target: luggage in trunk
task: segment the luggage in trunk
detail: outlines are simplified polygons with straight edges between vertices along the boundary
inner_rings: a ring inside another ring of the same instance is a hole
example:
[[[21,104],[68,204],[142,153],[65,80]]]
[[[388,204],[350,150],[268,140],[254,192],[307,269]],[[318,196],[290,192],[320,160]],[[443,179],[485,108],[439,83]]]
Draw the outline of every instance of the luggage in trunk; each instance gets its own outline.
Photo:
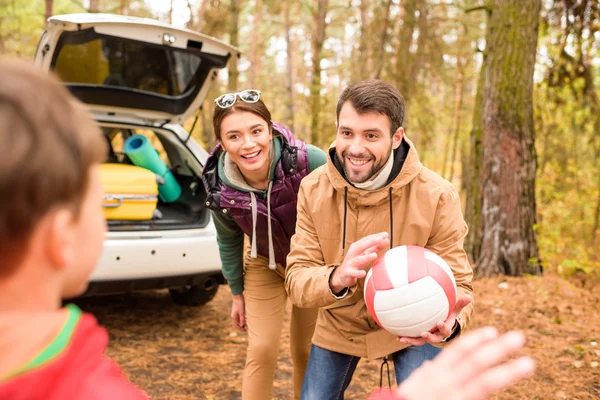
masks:
[[[156,180],[156,175],[152,172],[146,169],[131,165],[123,164],[112,164],[108,163],[101,165],[100,170],[101,181],[105,192],[104,199],[104,209],[105,217],[109,220],[151,220],[157,207],[158,197],[158,186]]]

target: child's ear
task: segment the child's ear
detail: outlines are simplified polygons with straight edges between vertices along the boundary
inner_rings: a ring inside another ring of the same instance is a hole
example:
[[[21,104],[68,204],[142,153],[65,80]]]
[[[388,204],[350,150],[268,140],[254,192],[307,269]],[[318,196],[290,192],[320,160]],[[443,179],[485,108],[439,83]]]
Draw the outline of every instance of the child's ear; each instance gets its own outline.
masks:
[[[59,209],[49,214],[49,225],[46,248],[46,254],[53,265],[58,269],[63,269],[73,263],[75,251],[75,218],[71,210],[65,209]]]

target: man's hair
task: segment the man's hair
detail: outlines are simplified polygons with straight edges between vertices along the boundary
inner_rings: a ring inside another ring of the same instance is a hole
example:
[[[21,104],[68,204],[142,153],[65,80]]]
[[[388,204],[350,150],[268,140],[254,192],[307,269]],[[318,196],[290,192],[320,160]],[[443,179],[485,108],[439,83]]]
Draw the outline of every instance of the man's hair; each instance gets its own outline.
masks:
[[[389,118],[391,126],[391,136],[395,133],[397,129],[401,127],[403,122],[405,106],[404,99],[400,92],[393,86],[385,81],[373,79],[368,79],[357,82],[350,85],[343,91],[337,103],[336,114],[337,121],[339,122],[339,116],[343,106],[347,101],[351,104],[358,114],[362,114],[370,112],[376,112],[385,115]]]
[[[30,237],[36,226],[47,213],[57,207],[69,207],[77,218],[87,186],[90,167],[94,164],[103,162],[107,154],[107,144],[95,122],[91,118],[84,106],[73,98],[66,88],[62,86],[54,76],[45,73],[24,61],[0,60],[0,178],[0,276],[5,275],[14,268],[27,248]]]
[[[213,116],[213,123],[214,133],[217,140],[221,142],[221,126],[223,121],[228,115],[240,112],[248,112],[256,115],[267,122],[269,130],[270,130],[272,126],[271,113],[261,99],[253,103],[247,103],[237,97],[236,98],[236,102],[231,106],[227,108],[222,108],[217,105],[215,105]]]

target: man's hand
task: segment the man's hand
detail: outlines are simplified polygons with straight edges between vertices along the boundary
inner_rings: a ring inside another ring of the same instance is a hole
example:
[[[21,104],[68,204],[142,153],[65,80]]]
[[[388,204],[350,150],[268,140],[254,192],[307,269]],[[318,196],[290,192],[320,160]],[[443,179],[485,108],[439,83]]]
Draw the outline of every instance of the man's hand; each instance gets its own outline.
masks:
[[[373,234],[365,237],[353,243],[350,247],[346,255],[342,264],[334,270],[330,277],[329,285],[333,293],[338,293],[345,288],[354,286],[358,280],[366,276],[366,270],[370,268],[372,264],[377,258],[377,253],[390,245],[387,231],[381,233]]]
[[[457,315],[458,316],[463,308],[467,306],[472,300],[471,296],[465,295],[457,300],[454,310],[445,321],[437,323],[436,329],[432,332],[425,332],[421,333],[420,337],[413,338],[409,337],[399,337],[398,340],[403,343],[409,344],[415,346],[420,346],[427,343],[436,344],[441,342],[452,334],[452,330],[455,324]]]
[[[246,331],[245,304],[243,294],[239,294],[237,295],[233,295],[231,315],[232,323],[235,329],[243,332]]]

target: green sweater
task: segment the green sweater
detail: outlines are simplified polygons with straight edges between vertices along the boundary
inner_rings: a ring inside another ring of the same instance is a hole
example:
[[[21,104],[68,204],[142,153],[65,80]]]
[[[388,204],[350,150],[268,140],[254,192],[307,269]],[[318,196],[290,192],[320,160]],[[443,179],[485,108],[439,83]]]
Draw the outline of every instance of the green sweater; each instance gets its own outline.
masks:
[[[240,227],[228,216],[217,212],[212,211],[211,213],[216,228],[217,238],[222,266],[222,273],[227,280],[233,295],[242,293],[244,288],[243,281],[243,264],[244,242],[244,234]],[[325,152],[313,145],[307,144],[307,154],[308,168],[310,172],[326,163],[327,158]],[[271,164],[270,177],[273,179],[276,166],[280,159],[281,155],[281,139],[276,138],[273,140],[275,156]],[[243,192],[248,192],[248,189],[235,184],[229,180],[223,170],[222,158],[219,163],[218,170],[219,178],[227,185]],[[263,198],[266,194],[266,190],[252,190],[256,195]]]

